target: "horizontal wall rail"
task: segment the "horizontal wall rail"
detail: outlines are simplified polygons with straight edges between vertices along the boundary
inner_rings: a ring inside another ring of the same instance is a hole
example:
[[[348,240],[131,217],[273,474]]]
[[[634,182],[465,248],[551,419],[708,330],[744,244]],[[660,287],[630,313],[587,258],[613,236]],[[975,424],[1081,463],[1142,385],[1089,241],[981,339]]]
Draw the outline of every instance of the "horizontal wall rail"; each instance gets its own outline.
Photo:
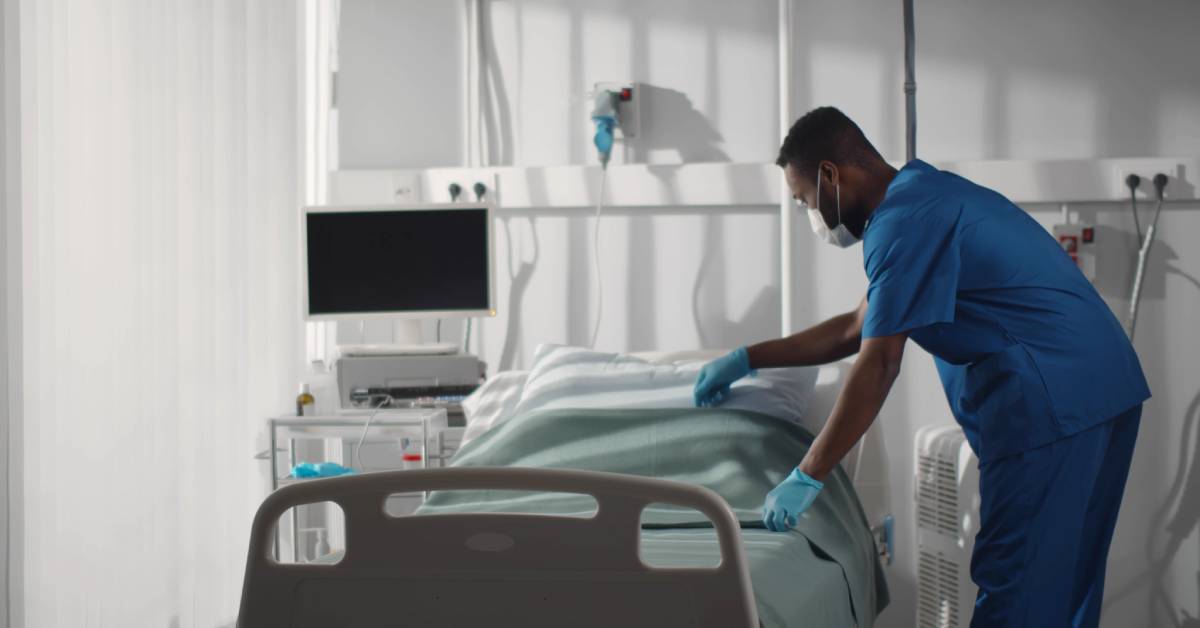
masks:
[[[449,202],[449,188],[455,182],[462,188],[461,201],[474,200],[473,186],[477,181],[487,185],[489,198],[504,210],[591,208],[597,202],[600,180],[599,166],[444,168],[421,170],[345,170],[331,174],[331,203]],[[1170,201],[1198,199],[1197,174],[1200,169],[1200,157],[1067,160],[1009,160],[934,162],[937,167],[957,173],[1004,194],[1019,204],[1104,202],[1125,201],[1130,197],[1123,178],[1131,172],[1144,176],[1139,195],[1148,199],[1154,191],[1149,179],[1159,171],[1171,177],[1166,194]],[[765,163],[693,163],[676,165],[612,165],[609,170],[605,206],[617,208],[759,207],[778,206],[781,192],[779,167]]]

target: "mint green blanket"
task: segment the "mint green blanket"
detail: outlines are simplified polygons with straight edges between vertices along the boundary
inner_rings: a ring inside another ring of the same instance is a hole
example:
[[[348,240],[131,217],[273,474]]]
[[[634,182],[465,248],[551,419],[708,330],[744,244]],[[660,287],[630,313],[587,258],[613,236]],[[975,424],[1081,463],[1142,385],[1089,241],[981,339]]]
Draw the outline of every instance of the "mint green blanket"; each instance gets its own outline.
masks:
[[[791,533],[771,533],[762,529],[761,510],[763,498],[805,454],[813,436],[797,426],[761,414],[719,409],[552,410],[516,416],[462,447],[450,466],[502,466],[568,468],[631,474],[700,484],[717,492],[729,503],[741,523],[761,619],[765,626],[846,626],[870,626],[889,598],[865,517],[851,484],[839,467],[827,480],[823,492]],[[718,554],[715,542],[708,521],[694,511],[657,505],[646,510],[643,554],[664,556],[675,565],[699,563]],[[422,515],[458,512],[512,512],[558,514],[593,513],[595,504],[591,497],[563,494],[538,494],[481,490],[434,492],[419,511]]]

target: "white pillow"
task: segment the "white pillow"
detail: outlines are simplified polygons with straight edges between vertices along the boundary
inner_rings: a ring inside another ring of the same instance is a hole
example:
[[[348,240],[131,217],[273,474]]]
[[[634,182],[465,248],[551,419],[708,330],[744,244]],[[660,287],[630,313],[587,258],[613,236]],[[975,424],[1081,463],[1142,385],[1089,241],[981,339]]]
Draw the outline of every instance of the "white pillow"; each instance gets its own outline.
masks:
[[[671,363],[650,362],[630,355],[597,352],[577,347],[554,345],[540,345],[537,351],[514,414],[540,410],[572,408],[676,408],[693,407],[693,387],[704,361],[683,361]],[[730,397],[721,407],[759,412],[801,425],[819,370],[814,367],[761,369],[755,377],[744,378],[733,384]]]
[[[699,370],[707,360],[682,360],[669,363],[655,362],[624,354],[602,353],[577,347],[543,344],[536,349],[532,371],[504,371],[491,378],[461,403],[468,424],[462,440],[463,445],[519,412],[547,409],[582,408],[680,408],[693,406],[692,390]],[[819,375],[816,366],[779,369],[760,369],[756,377],[745,378],[733,385],[730,397],[721,407],[755,411],[797,423],[816,433],[825,417],[805,417]]]

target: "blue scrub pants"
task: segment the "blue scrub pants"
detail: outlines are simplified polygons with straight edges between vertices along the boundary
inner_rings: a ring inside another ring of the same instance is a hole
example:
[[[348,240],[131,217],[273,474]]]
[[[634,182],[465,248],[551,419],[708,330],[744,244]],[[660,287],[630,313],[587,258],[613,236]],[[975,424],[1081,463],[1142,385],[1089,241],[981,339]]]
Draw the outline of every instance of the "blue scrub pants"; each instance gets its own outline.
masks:
[[[1131,461],[1142,409],[1140,404],[1109,421],[1041,447],[990,462],[980,466],[981,526],[972,555],[971,576],[979,588],[971,627],[1096,627],[1099,622],[1107,557]]]

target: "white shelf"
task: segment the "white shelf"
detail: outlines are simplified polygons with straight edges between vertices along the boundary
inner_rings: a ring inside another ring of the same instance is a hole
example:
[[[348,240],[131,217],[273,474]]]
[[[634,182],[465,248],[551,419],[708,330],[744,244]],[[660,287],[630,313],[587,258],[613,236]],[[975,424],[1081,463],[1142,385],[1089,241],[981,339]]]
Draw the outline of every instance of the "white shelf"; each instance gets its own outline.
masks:
[[[370,410],[360,414],[350,414],[276,417],[270,420],[277,431],[277,439],[358,439],[370,415]],[[420,433],[423,426],[431,438],[448,427],[448,417],[443,408],[381,409],[371,421],[368,440],[374,441],[409,436]]]

